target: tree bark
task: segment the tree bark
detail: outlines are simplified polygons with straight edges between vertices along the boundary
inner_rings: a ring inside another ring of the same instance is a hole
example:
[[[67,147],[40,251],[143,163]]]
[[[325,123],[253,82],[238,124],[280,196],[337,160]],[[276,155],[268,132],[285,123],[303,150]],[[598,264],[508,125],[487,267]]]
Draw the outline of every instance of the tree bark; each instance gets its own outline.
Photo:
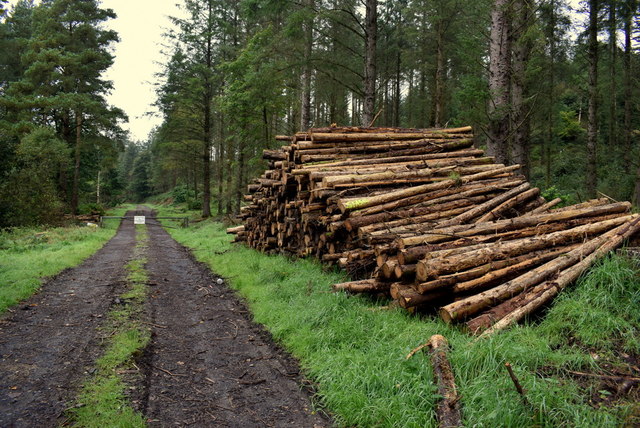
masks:
[[[610,149],[617,149],[618,140],[617,129],[617,68],[617,24],[618,20],[617,15],[617,0],[608,0],[609,10],[608,24],[609,40],[609,77],[610,81],[609,90],[609,133],[608,138]]]
[[[434,93],[433,121],[432,125],[437,128],[442,127],[444,106],[444,69],[445,65],[444,50],[444,39],[445,25],[443,22],[444,17],[439,17],[436,26],[436,61]]]
[[[301,80],[301,111],[300,130],[307,130],[311,124],[311,85],[312,75],[311,60],[313,45],[313,20],[314,0],[305,0],[304,5],[306,17],[302,25],[303,29],[304,44],[303,61]]]
[[[75,115],[75,134],[76,138],[75,142],[74,159],[74,172],[71,205],[71,210],[73,214],[78,214],[79,200],[79,182],[81,158],[82,132],[82,113],[76,110]]]
[[[530,175],[529,153],[530,149],[530,130],[529,107],[527,100],[526,70],[532,47],[530,42],[531,38],[527,33],[532,21],[532,9],[530,0],[516,0],[514,4],[514,22],[516,29],[516,39],[513,50],[513,75],[511,91],[513,108],[513,136],[511,156],[512,163],[521,165],[521,173],[528,179]]]
[[[591,233],[600,233],[607,230],[609,231],[591,240],[563,256],[546,263],[510,281],[486,291],[452,303],[441,308],[440,313],[441,317],[447,322],[464,318],[477,313],[488,307],[495,305],[504,301],[528,288],[540,283],[561,270],[571,266],[586,257],[617,234],[626,229],[632,224],[631,220],[636,220],[638,216],[634,215],[586,226],[581,226],[568,231],[556,232],[540,238],[533,238],[533,242],[537,239],[540,246],[532,245],[530,249],[535,250],[543,247],[550,242],[561,243],[565,237],[570,237],[577,231],[586,231],[592,228]],[[518,253],[524,254],[526,250]]]
[[[597,37],[598,29],[598,22],[599,0],[589,0],[588,52],[589,97],[588,118],[587,143],[586,189],[588,196],[592,198],[596,196],[597,186],[597,151],[598,129],[598,117],[597,119],[598,107],[598,43]]]
[[[517,322],[541,307],[552,299],[563,289],[575,281],[597,260],[621,245],[629,237],[634,235],[640,228],[640,218],[616,229],[607,240],[601,240],[601,246],[572,266],[560,272],[557,277],[502,303],[494,308],[471,320],[467,324],[471,332],[475,334],[482,332],[482,336],[487,336],[505,328],[512,324]]]
[[[631,167],[632,139],[632,125],[631,121],[632,107],[633,102],[632,97],[632,89],[633,85],[632,78],[632,43],[634,18],[637,7],[637,0],[627,0],[625,5],[624,28],[625,39],[624,60],[624,146],[624,155],[625,171],[632,173]],[[640,200],[636,191],[635,200],[637,204]],[[637,184],[640,185],[640,180]]]
[[[445,337],[440,335],[433,335],[429,341],[429,347],[434,376],[438,389],[438,395],[443,397],[439,400],[436,413],[440,428],[453,428],[462,426],[462,420],[460,412],[460,396],[458,395],[452,368],[447,357],[448,347],[448,343]]]
[[[364,88],[364,102],[362,120],[364,126],[370,126],[373,120],[375,113],[376,70],[377,29],[377,0],[366,0],[365,31],[365,64],[363,88]]]
[[[494,156],[497,162],[506,164],[508,160],[509,110],[509,84],[511,73],[511,47],[510,14],[511,0],[494,0],[493,8],[491,14],[491,24],[489,48],[489,88],[490,98],[488,108],[489,123],[487,131],[487,151],[490,156]]]

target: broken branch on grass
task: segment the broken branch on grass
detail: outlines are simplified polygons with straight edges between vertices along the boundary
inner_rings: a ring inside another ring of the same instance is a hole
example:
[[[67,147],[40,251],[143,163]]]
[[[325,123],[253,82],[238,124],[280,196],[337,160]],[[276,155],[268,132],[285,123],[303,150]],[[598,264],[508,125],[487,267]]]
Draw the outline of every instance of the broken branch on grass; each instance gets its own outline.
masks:
[[[427,345],[430,349],[431,361],[434,371],[434,376],[438,389],[439,395],[443,397],[438,404],[436,413],[440,428],[453,428],[462,426],[462,420],[460,410],[460,397],[458,394],[452,369],[447,357],[447,353],[449,349],[447,339],[441,335],[433,335],[427,343]]]
[[[517,391],[521,397],[524,403],[528,406],[530,405],[527,398],[525,394],[526,391],[524,389],[521,385],[517,377],[513,371],[511,364],[509,362],[505,362],[505,366],[514,385]]]

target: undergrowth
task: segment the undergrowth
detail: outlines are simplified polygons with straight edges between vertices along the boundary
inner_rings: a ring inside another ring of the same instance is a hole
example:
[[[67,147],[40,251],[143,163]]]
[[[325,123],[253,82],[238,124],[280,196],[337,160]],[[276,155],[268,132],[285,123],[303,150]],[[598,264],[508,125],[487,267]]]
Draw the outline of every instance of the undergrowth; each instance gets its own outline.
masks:
[[[50,228],[39,227],[16,228],[0,231],[0,315],[8,308],[29,297],[36,292],[47,278],[56,275],[65,269],[76,266],[103,246],[115,233],[119,222],[111,221],[106,224],[104,228],[85,226],[77,226]],[[111,212],[110,215],[123,215],[128,207],[121,207]]]
[[[143,325],[144,303],[146,299],[148,278],[144,266],[147,260],[144,255],[148,239],[146,225],[136,225],[137,242],[133,258],[126,266],[128,288],[118,299],[109,311],[106,323],[100,329],[105,341],[105,352],[97,361],[95,373],[85,382],[77,399],[77,403],[70,411],[70,416],[75,426],[101,428],[114,426],[121,427],[145,427],[144,417],[130,406],[125,392],[127,387],[124,373],[135,371],[134,360],[148,344],[150,339],[150,330]]]
[[[434,410],[437,397],[428,356],[421,353],[406,361],[406,354],[434,334],[444,334],[453,348],[450,357],[461,395],[465,425],[479,427],[520,427],[543,426],[611,427],[633,423],[632,415],[638,411],[637,403],[622,400],[611,406],[596,407],[590,404],[589,389],[569,374],[571,370],[596,371],[606,362],[616,361],[621,351],[638,352],[639,304],[640,283],[638,269],[621,257],[610,257],[599,264],[578,285],[562,294],[545,316],[483,340],[477,341],[436,317],[410,315],[399,309],[380,310],[381,303],[368,298],[330,292],[330,284],[347,280],[342,273],[327,270],[313,260],[293,260],[280,256],[268,256],[230,242],[223,225],[211,222],[202,222],[187,229],[170,229],[171,234],[217,273],[225,277],[246,300],[257,322],[266,326],[276,340],[285,346],[300,362],[306,375],[317,385],[317,399],[334,417],[338,426],[381,427],[437,427]],[[530,406],[523,404],[505,369],[504,362],[510,362],[525,389]]]

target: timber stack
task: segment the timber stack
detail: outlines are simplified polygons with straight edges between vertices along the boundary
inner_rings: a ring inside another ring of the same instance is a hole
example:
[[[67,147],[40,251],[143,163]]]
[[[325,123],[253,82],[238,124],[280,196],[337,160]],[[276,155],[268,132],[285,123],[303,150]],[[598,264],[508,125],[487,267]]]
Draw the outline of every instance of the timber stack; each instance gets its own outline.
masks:
[[[336,290],[388,294],[406,309],[437,308],[446,322],[464,322],[474,334],[487,334],[512,324],[551,300],[560,290],[577,279],[595,260],[615,248],[640,230],[640,218],[630,213],[631,204],[600,199],[553,210],[560,200],[547,201],[518,172],[519,166],[497,164],[481,150],[474,148],[472,128],[423,129],[332,127],[313,129],[290,136],[276,137],[289,143],[278,150],[265,150],[263,156],[269,163],[270,169],[248,186],[247,204],[240,212],[245,225],[228,229],[238,241],[265,252],[282,252],[301,257],[313,256],[346,269],[355,281],[333,285]]]

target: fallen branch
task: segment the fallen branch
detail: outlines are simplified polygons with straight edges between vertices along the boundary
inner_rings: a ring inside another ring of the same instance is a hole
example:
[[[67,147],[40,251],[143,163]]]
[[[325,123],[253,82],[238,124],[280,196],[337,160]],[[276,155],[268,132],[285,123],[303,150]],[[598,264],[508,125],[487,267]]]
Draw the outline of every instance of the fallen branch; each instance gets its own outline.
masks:
[[[431,360],[434,371],[434,376],[438,389],[439,395],[443,397],[438,404],[436,413],[440,428],[462,427],[462,420],[460,410],[460,397],[457,392],[455,381],[451,366],[447,357],[448,347],[448,343],[445,337],[440,335],[433,335],[427,344],[430,348]]]

